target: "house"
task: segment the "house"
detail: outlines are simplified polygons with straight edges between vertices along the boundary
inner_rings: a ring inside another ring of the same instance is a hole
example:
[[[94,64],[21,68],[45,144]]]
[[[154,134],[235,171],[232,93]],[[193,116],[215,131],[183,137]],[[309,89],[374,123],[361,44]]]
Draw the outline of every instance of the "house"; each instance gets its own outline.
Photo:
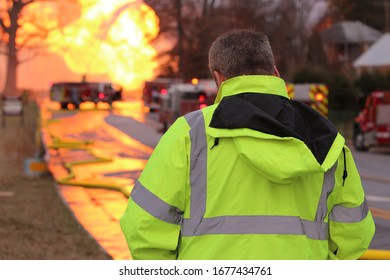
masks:
[[[390,33],[386,33],[379,39],[353,62],[353,66],[357,69],[358,74],[367,71],[371,71],[375,70],[379,72],[385,73],[390,71]]]
[[[381,32],[359,21],[343,21],[337,23],[321,32],[321,37],[323,42],[328,64],[337,68],[347,68],[352,67],[352,62],[358,57],[383,35]]]

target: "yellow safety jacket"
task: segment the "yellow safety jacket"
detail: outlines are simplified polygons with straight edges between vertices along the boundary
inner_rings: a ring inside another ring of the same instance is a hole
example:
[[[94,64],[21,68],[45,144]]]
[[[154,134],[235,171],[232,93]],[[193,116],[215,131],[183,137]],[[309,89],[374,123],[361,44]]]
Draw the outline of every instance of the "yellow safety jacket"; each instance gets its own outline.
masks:
[[[284,81],[274,76],[240,76],[225,81],[220,87],[215,104],[179,118],[160,140],[132,191],[126,211],[120,221],[125,236],[133,259],[347,259],[357,259],[367,250],[375,230],[372,216],[368,208],[360,178],[351,153],[344,143],[344,139],[330,122],[308,106],[288,98]]]

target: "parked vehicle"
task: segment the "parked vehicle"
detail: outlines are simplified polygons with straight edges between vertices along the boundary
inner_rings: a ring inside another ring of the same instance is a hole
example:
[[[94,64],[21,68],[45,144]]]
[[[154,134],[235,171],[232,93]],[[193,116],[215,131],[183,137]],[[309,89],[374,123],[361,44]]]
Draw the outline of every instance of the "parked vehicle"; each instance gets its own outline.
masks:
[[[356,150],[361,151],[368,151],[371,147],[386,146],[390,146],[390,91],[376,91],[368,95],[363,109],[356,118],[354,124],[353,142]]]
[[[96,104],[99,102],[106,102],[111,106],[114,101],[118,100],[122,100],[122,87],[118,84],[106,82],[56,82],[58,83],[53,83],[50,89],[50,99],[60,103],[61,109],[68,109],[68,105],[71,104],[77,109],[82,102],[90,101]]]
[[[158,112],[160,109],[160,99],[161,95],[165,95],[167,92],[168,88],[172,83],[177,82],[182,82],[182,80],[180,79],[162,78],[158,78],[150,81],[145,81],[142,96],[144,107],[149,109],[149,112]]]
[[[328,116],[328,92],[329,94],[328,88],[325,84],[317,83],[313,83],[297,84],[287,83],[287,91],[290,98],[302,102],[316,110],[326,117]]]
[[[165,132],[174,121],[180,116],[203,107],[213,104],[217,93],[217,88],[214,80],[210,79],[193,79],[193,81],[189,82],[172,83],[167,90],[162,92],[160,96],[160,110],[159,119],[163,127],[161,131]],[[290,98],[300,101],[317,110],[326,117],[328,114],[328,89],[326,85],[322,84],[291,84],[287,84],[287,91]]]
[[[201,80],[193,79],[192,82],[182,83],[184,82],[176,83],[172,83],[165,94],[162,94],[160,98],[160,106],[159,120],[162,125],[162,132],[165,132],[173,123],[177,118],[191,112],[213,104],[217,93],[217,89],[214,80],[208,79]]]

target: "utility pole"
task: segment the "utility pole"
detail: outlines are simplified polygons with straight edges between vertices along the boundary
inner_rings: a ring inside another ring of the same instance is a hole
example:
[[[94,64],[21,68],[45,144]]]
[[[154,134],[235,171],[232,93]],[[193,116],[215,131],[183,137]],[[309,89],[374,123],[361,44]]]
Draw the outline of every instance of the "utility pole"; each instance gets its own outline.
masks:
[[[176,0],[175,2],[176,6],[177,18],[177,28],[178,38],[177,49],[179,61],[178,62],[179,70],[179,74],[183,79],[184,75],[184,59],[183,54],[184,56],[183,46],[184,32],[183,28],[182,15],[182,0]]]
[[[390,32],[390,13],[389,8],[390,10],[390,5],[389,0],[384,0],[384,5],[385,21],[385,32]]]

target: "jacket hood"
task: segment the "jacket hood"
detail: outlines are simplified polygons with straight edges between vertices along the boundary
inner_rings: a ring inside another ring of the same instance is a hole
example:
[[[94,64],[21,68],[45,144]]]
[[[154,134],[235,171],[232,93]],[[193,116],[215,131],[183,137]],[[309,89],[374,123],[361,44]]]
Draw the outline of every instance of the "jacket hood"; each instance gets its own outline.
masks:
[[[288,98],[284,81],[276,77],[266,76],[246,76],[232,82],[235,78],[225,81],[234,84],[234,88],[238,89],[242,83],[249,85],[245,81],[250,79],[250,92],[236,92],[232,95],[228,85],[224,84],[218,95],[221,96],[221,100],[214,112],[208,130],[210,136],[221,139],[228,137],[233,139],[234,146],[242,160],[255,170],[271,181],[280,184],[287,184],[293,181],[299,176],[326,171],[334,165],[344,145],[344,140],[332,123],[315,110],[302,103]],[[276,93],[270,93],[269,88],[274,88]],[[227,89],[228,95],[223,94]]]

